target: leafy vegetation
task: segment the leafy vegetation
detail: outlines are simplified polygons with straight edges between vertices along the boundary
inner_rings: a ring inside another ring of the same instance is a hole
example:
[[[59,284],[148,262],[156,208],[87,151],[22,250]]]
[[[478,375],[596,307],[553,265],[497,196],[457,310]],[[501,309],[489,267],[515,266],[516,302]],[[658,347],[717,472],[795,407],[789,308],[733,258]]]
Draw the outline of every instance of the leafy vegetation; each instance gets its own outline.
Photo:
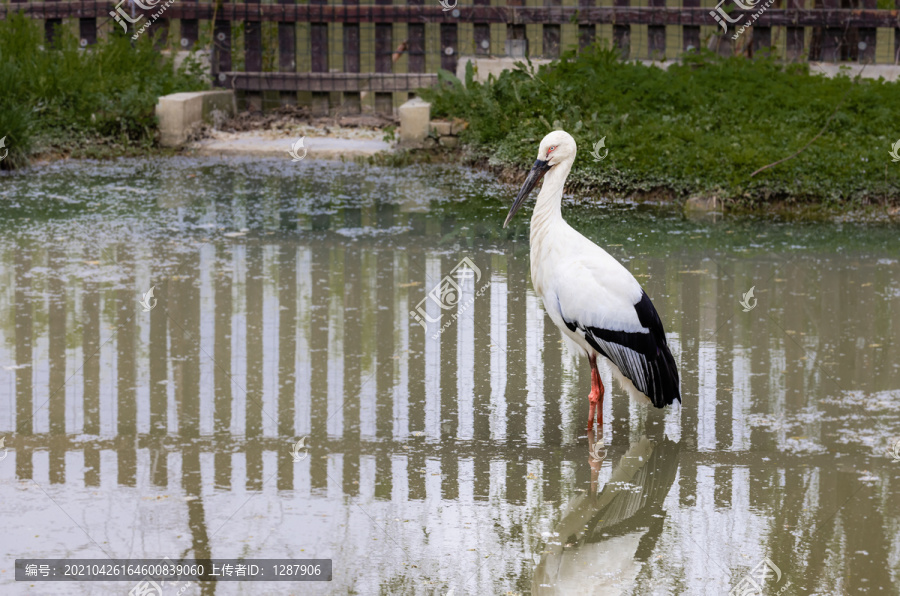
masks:
[[[462,117],[471,123],[461,137],[476,154],[493,165],[523,168],[533,161],[541,138],[553,129],[562,128],[574,135],[580,149],[570,180],[571,189],[595,189],[625,195],[659,193],[675,197],[714,196],[747,206],[764,201],[811,202],[845,208],[880,202],[896,202],[900,194],[900,164],[892,162],[888,152],[900,133],[900,84],[879,80],[812,76],[805,64],[780,64],[771,59],[722,58],[707,51],[689,55],[667,70],[619,61],[615,52],[597,45],[578,54],[571,53],[540,69],[524,63],[483,83],[477,83],[470,63],[465,85],[446,71],[439,76],[443,84],[421,93],[432,102],[433,115]],[[592,146],[603,138],[610,153],[600,162],[591,157]],[[796,157],[750,177],[755,170],[801,151]]]
[[[0,23],[0,135],[5,136],[10,155],[0,163],[0,167],[13,168],[25,165],[32,153],[56,151],[66,153],[78,151],[84,156],[89,145],[114,144],[120,149],[153,145],[156,127],[154,108],[159,96],[174,92],[202,89],[205,85],[200,76],[198,61],[188,59],[176,72],[172,58],[164,56],[155,48],[150,34],[141,36],[133,45],[129,38],[116,32],[87,49],[80,48],[78,39],[63,27],[58,30],[51,46],[44,39],[43,23],[16,13]]]

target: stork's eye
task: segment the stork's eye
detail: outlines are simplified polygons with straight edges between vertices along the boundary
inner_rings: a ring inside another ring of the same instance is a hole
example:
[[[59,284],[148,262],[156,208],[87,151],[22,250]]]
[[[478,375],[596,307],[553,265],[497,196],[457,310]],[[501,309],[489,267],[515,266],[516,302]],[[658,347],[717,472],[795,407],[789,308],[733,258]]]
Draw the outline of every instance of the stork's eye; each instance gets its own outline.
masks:
[[[548,148],[547,152],[548,158],[550,154],[551,153],[558,147],[556,146],[552,146]]]

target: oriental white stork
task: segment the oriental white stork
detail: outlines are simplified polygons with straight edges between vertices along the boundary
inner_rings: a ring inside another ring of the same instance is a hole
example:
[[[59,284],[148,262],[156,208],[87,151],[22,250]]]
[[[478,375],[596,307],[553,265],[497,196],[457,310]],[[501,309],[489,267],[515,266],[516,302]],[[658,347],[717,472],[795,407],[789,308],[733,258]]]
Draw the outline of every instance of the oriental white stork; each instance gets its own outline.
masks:
[[[561,214],[561,204],[565,182],[575,159],[577,148],[574,138],[563,130],[550,132],[541,142],[537,159],[513,203],[503,227],[507,226],[536,184],[544,179],[533,212],[530,235],[531,276],[535,291],[540,297],[549,316],[575,351],[585,353],[589,358],[592,382],[588,426],[588,431],[593,428],[596,411],[601,427],[603,423],[602,403],[605,390],[597,368],[597,355],[609,359],[613,371],[629,394],[639,399],[643,396],[659,409],[681,400],[677,367],[667,344],[666,335],[656,309],[633,275],[609,254],[566,223]]]

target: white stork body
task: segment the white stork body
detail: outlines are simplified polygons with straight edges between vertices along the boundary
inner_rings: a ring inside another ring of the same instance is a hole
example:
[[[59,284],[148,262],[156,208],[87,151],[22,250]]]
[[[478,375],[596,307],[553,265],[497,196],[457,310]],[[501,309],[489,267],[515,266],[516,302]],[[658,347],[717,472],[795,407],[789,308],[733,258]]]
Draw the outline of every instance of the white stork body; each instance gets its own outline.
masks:
[[[567,224],[561,214],[561,204],[565,182],[574,161],[577,148],[574,139],[563,131],[555,131],[546,136],[541,144],[537,160],[507,218],[507,224],[535,184],[543,177],[544,182],[536,202],[531,223],[531,265],[532,283],[550,317],[573,347],[589,356],[592,369],[591,411],[588,428],[593,426],[595,406],[601,404],[604,391],[595,362],[598,355],[607,358],[627,390],[636,397],[642,394],[658,407],[663,407],[680,398],[677,368],[667,345],[665,334],[657,312],[637,281],[626,268],[605,251]]]

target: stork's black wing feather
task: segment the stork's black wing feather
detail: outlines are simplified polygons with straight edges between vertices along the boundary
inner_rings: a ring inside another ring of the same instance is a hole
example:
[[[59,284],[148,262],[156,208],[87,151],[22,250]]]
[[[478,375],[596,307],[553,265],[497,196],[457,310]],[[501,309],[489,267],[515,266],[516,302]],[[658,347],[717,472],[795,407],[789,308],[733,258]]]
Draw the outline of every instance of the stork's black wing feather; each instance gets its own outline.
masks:
[[[634,307],[641,325],[646,328],[647,332],[632,332],[609,330],[596,327],[584,326],[574,321],[565,321],[570,330],[580,329],[584,332],[586,341],[596,350],[614,363],[625,377],[632,381],[636,388],[646,395],[656,407],[661,408],[671,404],[676,400],[681,401],[677,367],[667,344],[665,332],[656,310],[646,293],[642,291],[640,300]]]

